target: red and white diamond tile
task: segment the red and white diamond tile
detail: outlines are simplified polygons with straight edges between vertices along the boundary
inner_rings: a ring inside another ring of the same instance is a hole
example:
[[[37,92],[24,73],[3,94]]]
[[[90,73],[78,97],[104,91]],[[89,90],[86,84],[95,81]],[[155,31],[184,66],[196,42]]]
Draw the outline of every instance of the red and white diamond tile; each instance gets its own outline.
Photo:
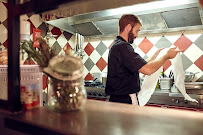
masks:
[[[201,55],[194,63],[202,72],[203,70],[203,55]]]
[[[192,45],[188,47],[188,49],[184,52],[185,56],[186,56],[193,62],[195,62],[201,55],[202,57],[203,51],[201,49],[194,44],[192,44]]]
[[[60,45],[62,48],[66,45],[68,41],[67,40],[63,34],[61,34],[57,40],[57,41]]]
[[[26,21],[30,18],[25,14],[23,15],[21,15],[20,18],[21,21]]]
[[[192,31],[188,31],[184,32],[184,34],[187,38],[193,42],[198,39],[198,36],[199,38],[202,32],[202,31],[203,30],[199,31],[198,35],[196,30],[195,32]]]
[[[72,37],[68,40],[69,44],[73,50],[75,47],[75,36],[73,35],[74,36],[70,36]],[[84,44],[85,46],[85,43]]]
[[[99,68],[98,68],[96,64],[95,64],[91,70],[90,71],[91,74],[97,72],[101,72]]]
[[[144,39],[145,38],[141,36],[137,38],[134,40],[135,45],[138,46]]]
[[[93,80],[93,78],[92,74],[88,72],[86,76],[85,75],[84,80],[87,80],[85,81],[89,80]]]
[[[87,43],[87,44],[84,49],[84,50],[89,57],[93,52],[94,50],[94,47],[90,44],[92,43]]]
[[[146,56],[145,55],[145,54],[138,46],[137,49],[136,47],[134,51],[140,55],[142,57]]]
[[[67,42],[65,46],[64,45],[63,50],[66,54],[69,50],[72,50],[72,48],[68,42]]]
[[[85,41],[83,43],[83,50],[85,48],[88,43],[89,42]],[[73,37],[72,35],[71,39]],[[84,38],[84,40],[85,40],[85,39]]]
[[[106,40],[103,41],[103,42],[107,47],[108,49],[114,40],[110,39]]]
[[[89,72],[85,66],[84,67],[84,73],[83,78],[85,78],[88,74]]]
[[[0,22],[4,22],[7,18],[7,9],[5,5],[1,2],[0,3],[0,14],[1,12],[0,18]]]
[[[109,49],[107,49],[102,56],[102,57],[107,63],[108,59]]]
[[[100,69],[101,73],[106,66],[107,66],[107,62],[101,57],[96,64],[96,66]]]
[[[3,44],[4,47],[7,48],[8,48],[8,40],[6,40]]]
[[[162,36],[163,35],[157,34],[155,34],[157,35],[152,37],[146,38],[154,45],[159,41]]]
[[[146,55],[149,57],[152,57],[150,56],[154,55],[154,53],[159,49],[155,46],[153,46]]]
[[[95,49],[101,41],[99,40],[100,41],[97,40],[95,41],[91,41],[91,44],[94,48]]]
[[[60,29],[56,27],[54,27],[51,31],[53,35],[57,35],[58,36],[54,38],[56,38],[56,41],[62,33]]]
[[[103,69],[103,71],[101,72],[106,73],[107,73],[108,65]]]
[[[181,35],[178,39],[178,40],[173,44],[179,48],[185,50],[183,51],[187,50],[190,45],[192,45],[192,41],[188,39],[185,35]]]
[[[33,28],[36,28],[30,19],[26,20],[30,22],[30,36],[33,32]]]
[[[90,58],[95,64],[96,64],[100,58],[101,57],[99,53],[95,50],[91,53]]]
[[[165,72],[172,64],[170,60],[166,60],[163,66],[163,71]]]
[[[0,41],[2,44],[7,40],[8,36],[7,35],[8,31],[6,27],[2,24],[0,24]]]
[[[84,53],[85,55],[83,57],[82,61],[84,64],[89,57],[86,53]]]
[[[113,40],[112,42],[108,48],[109,49],[110,49],[114,42]]]
[[[154,46],[147,38],[142,39],[144,40],[137,46],[146,54],[147,54],[150,49]]]
[[[177,41],[181,34],[180,33],[176,34],[166,33],[168,34],[163,35],[173,44]]]
[[[30,19],[33,24],[35,27],[36,28],[37,28],[41,25],[43,21],[40,15],[39,14],[35,14],[31,16]]]

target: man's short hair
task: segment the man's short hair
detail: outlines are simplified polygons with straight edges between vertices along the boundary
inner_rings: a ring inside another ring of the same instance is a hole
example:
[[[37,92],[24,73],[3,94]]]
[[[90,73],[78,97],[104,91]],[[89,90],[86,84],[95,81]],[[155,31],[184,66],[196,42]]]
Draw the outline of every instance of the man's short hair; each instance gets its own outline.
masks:
[[[142,26],[141,21],[136,15],[132,14],[126,14],[122,15],[122,16],[119,20],[119,31],[120,33],[124,31],[125,27],[129,24],[131,24],[132,28],[133,27],[138,23]]]

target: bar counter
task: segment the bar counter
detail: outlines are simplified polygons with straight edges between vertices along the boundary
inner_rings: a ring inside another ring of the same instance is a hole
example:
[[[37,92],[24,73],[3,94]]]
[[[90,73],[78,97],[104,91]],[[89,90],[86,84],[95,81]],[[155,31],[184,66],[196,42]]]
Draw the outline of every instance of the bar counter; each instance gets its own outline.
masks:
[[[160,108],[144,106],[144,107],[128,105],[129,104],[114,103],[102,101],[97,101],[88,99],[85,107],[79,111],[68,112],[64,113],[59,113],[52,111],[45,107],[41,107],[36,109],[29,110],[21,113],[15,114],[7,114],[3,112],[0,112],[1,115],[4,114],[4,126],[9,129],[17,131],[20,133],[35,134],[46,134],[50,135],[53,134],[57,135],[59,134],[82,135],[146,135],[198,135],[203,134],[203,113],[199,112],[186,111],[171,109]]]

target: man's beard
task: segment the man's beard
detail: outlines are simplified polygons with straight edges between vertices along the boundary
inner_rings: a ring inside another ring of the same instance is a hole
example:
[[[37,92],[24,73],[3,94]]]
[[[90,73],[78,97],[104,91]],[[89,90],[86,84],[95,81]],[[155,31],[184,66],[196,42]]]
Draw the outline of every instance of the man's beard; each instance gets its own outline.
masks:
[[[128,43],[132,44],[133,43],[135,38],[136,38],[132,32],[132,29],[131,29],[128,35]]]

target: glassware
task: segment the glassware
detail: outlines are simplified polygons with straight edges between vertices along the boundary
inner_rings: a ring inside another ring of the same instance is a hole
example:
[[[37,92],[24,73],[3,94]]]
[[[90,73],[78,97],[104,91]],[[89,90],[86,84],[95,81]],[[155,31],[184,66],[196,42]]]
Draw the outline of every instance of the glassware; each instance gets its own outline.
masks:
[[[60,80],[53,78],[51,78],[50,81],[50,88],[48,91],[48,107],[55,111],[60,112],[72,111],[82,109],[84,106],[86,102],[86,91],[84,86],[82,82],[83,79],[82,78],[77,80],[71,81],[66,81]]]
[[[55,111],[59,112],[63,112],[79,110],[83,108],[86,102],[86,91],[84,86],[83,71],[83,65],[80,59],[76,57],[67,55],[65,56],[56,56],[51,59],[47,68],[44,68],[44,72],[49,75],[50,81],[50,85],[48,91],[48,95],[47,104],[49,108]]]

